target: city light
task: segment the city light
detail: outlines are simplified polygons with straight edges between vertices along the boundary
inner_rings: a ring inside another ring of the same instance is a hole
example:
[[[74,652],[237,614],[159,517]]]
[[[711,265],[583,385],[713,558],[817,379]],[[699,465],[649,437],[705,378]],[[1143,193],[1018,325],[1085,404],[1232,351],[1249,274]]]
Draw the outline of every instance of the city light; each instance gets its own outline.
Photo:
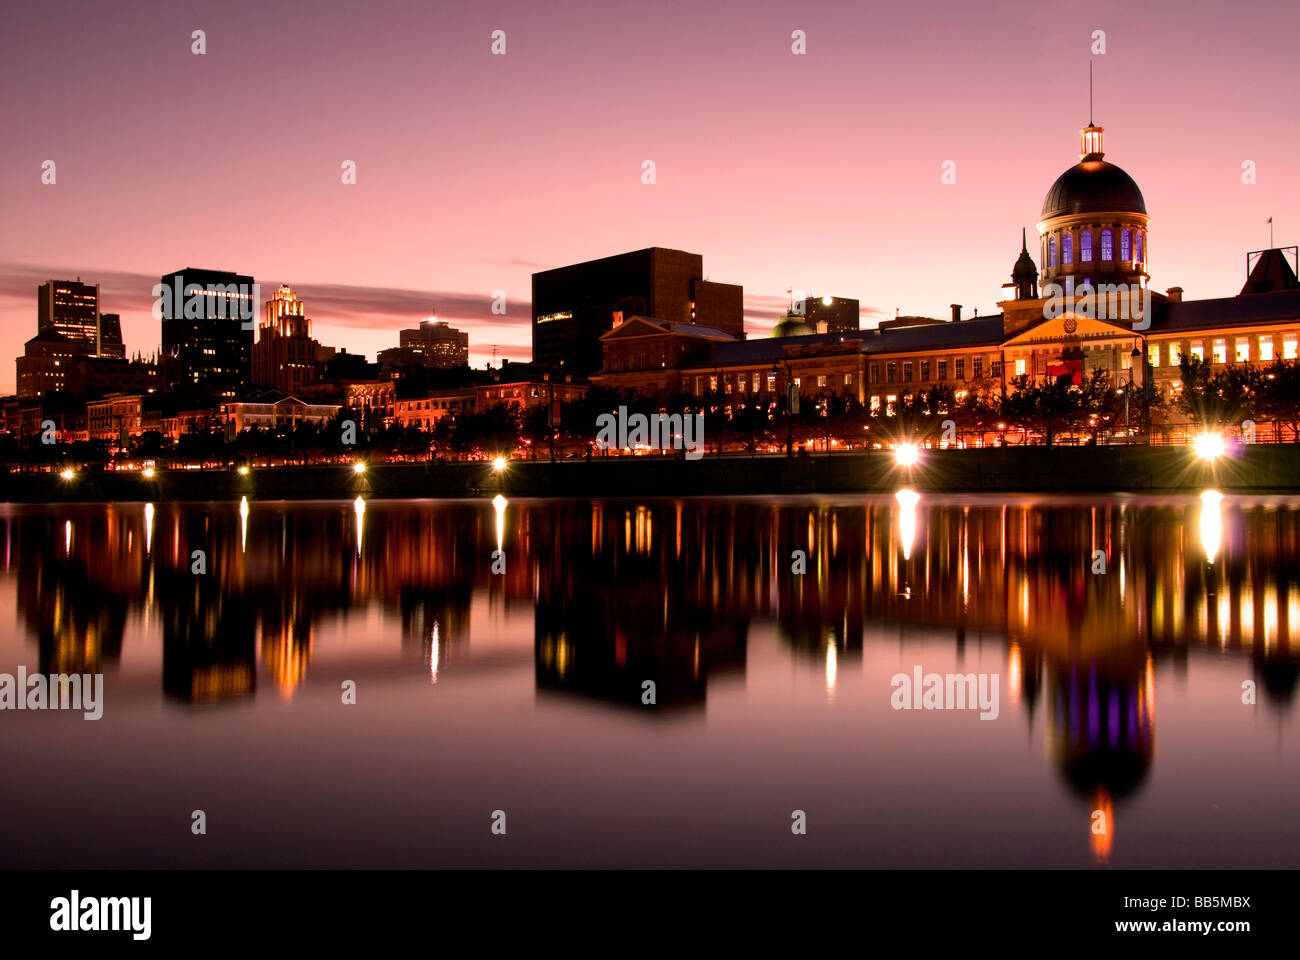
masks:
[[[920,449],[914,444],[909,442],[898,445],[895,449],[894,455],[897,465],[904,467],[911,467],[917,464],[920,459]]]
[[[155,476],[155,471],[153,467],[145,467],[142,471],[142,476],[147,479],[151,479]]]
[[[1205,432],[1196,436],[1193,442],[1193,446],[1197,457],[1204,460],[1211,461],[1223,455],[1226,451],[1226,445],[1222,436],[1214,433]]]
[[[242,465],[238,467],[238,473],[242,476],[248,475],[250,471],[248,465]]]
[[[355,461],[352,466],[353,471],[358,474],[363,474],[366,470],[366,464],[361,461]]]
[[[502,456],[496,456],[492,462],[492,468],[494,472],[501,473],[506,469],[507,463],[506,458]]]
[[[823,297],[822,300],[823,305],[827,306],[827,307],[831,306],[833,302],[833,298],[828,295]]]
[[[75,471],[70,468],[65,468],[60,473],[61,478],[66,481],[71,481],[75,476]]]

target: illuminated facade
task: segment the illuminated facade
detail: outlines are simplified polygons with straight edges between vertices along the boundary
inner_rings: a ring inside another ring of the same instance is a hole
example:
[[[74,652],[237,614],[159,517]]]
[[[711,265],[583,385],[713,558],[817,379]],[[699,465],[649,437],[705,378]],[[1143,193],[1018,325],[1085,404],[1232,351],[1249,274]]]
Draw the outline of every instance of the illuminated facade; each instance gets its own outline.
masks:
[[[305,313],[305,303],[286,285],[281,285],[272,298],[264,304],[264,320],[259,329],[258,338],[252,347],[252,385],[272,388],[288,394],[293,393],[320,379],[323,364],[319,360],[320,344],[311,337],[311,322]]]

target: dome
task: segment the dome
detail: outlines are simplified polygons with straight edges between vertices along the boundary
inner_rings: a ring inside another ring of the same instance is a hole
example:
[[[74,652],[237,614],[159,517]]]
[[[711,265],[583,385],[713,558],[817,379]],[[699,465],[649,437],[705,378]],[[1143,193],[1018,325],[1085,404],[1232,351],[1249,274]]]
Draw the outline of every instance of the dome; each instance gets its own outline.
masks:
[[[802,318],[794,314],[783,317],[772,329],[768,337],[774,338],[812,335],[815,331]]]
[[[1135,181],[1120,167],[1100,159],[1087,159],[1069,169],[1058,178],[1047,193],[1042,210],[1042,219],[1046,220],[1057,216],[1107,212],[1146,213],[1143,197]]]

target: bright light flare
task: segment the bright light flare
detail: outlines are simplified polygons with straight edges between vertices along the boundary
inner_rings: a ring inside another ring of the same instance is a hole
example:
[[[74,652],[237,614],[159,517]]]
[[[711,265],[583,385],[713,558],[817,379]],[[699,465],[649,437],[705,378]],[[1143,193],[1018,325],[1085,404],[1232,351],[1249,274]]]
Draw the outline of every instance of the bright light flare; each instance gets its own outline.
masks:
[[[1193,447],[1198,458],[1207,461],[1212,461],[1223,455],[1226,451],[1226,443],[1223,437],[1215,433],[1205,432],[1196,436],[1193,442]]]
[[[916,444],[908,442],[900,444],[895,448],[894,453],[896,462],[899,466],[906,467],[911,467],[916,465],[920,459],[920,451]]]
[[[501,473],[506,469],[507,463],[505,456],[496,456],[492,462],[492,468],[494,472]]]
[[[155,476],[155,471],[153,467],[145,467],[142,471],[143,477],[147,479],[151,479]]]
[[[238,467],[238,471],[239,475],[244,476],[248,475],[250,471],[249,467],[246,465],[242,465]]]
[[[74,470],[70,468],[65,468],[60,473],[61,478],[66,481],[71,481],[76,475]]]
[[[363,474],[366,470],[366,464],[361,461],[355,461],[352,466],[353,471],[357,474]]]

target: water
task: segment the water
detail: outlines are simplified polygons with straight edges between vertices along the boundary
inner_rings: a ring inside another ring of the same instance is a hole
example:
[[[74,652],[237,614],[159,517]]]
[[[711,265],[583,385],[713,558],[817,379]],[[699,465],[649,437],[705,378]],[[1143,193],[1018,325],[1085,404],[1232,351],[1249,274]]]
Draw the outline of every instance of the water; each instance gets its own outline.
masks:
[[[1300,500],[1280,498],[924,498],[912,508],[892,497],[324,503],[132,504],[0,508],[0,672],[103,672],[106,685],[102,720],[67,711],[3,711],[0,864],[6,867],[463,866],[1296,867],[1298,634],[1300,630]],[[981,720],[978,710],[894,710],[892,677],[922,672],[997,675],[998,716]],[[191,833],[191,811],[205,811],[207,835]],[[793,550],[806,551],[806,574],[791,574]],[[805,811],[807,835],[792,834],[792,811]],[[492,835],[493,811],[505,811],[506,836]],[[193,550],[205,550],[206,574],[192,574]],[[656,704],[642,704],[644,681],[654,681]],[[355,682],[355,704],[342,703],[345,681]],[[505,573],[492,573],[494,550],[504,553]],[[1258,702],[1241,702],[1249,680]]]

